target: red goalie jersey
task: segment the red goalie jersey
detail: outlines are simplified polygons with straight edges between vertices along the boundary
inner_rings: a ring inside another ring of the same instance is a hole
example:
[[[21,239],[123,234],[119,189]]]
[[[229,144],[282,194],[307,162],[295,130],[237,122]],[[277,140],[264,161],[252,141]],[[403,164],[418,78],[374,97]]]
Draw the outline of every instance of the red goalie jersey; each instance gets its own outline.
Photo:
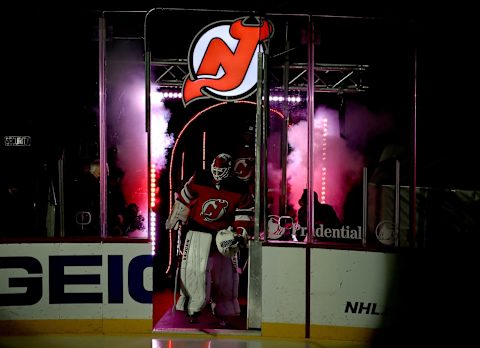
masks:
[[[218,231],[232,226],[238,231],[240,227],[244,228],[248,231],[253,227],[254,213],[254,200],[245,183],[235,177],[227,177],[218,182],[206,171],[203,171],[193,175],[190,179],[184,186],[177,199],[190,208],[189,220],[188,223],[189,229],[203,231]]]

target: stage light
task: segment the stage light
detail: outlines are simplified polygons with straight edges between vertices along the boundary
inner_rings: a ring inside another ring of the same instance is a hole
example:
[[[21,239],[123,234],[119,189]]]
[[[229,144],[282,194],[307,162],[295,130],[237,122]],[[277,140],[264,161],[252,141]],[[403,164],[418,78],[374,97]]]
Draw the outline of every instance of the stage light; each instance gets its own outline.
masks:
[[[156,95],[161,101],[166,100],[182,100],[182,93],[177,90],[179,89],[168,90],[160,88],[157,88],[158,93]],[[287,102],[290,104],[297,104],[301,103],[304,99],[300,95],[296,94],[294,95],[289,95],[287,98]],[[283,103],[286,98],[282,95],[269,95],[269,101],[273,103]]]
[[[297,104],[301,103],[304,99],[298,95],[292,95],[287,97],[287,102],[290,104]],[[285,101],[285,97],[281,95],[270,95],[269,97],[269,101],[272,103],[282,103]]]

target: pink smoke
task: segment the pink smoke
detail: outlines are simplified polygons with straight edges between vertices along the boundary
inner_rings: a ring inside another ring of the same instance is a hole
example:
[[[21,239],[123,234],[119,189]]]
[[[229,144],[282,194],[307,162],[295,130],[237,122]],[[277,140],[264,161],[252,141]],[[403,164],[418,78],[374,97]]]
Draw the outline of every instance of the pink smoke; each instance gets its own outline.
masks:
[[[166,152],[173,142],[171,136],[166,132],[171,113],[165,107],[158,91],[152,85],[151,96],[151,114],[150,133],[146,133],[145,92],[145,75],[143,69],[137,65],[130,66],[120,66],[113,74],[122,77],[115,79],[115,88],[122,91],[116,103],[110,103],[109,117],[107,126],[110,140],[109,146],[115,146],[117,150],[117,164],[125,173],[122,183],[122,188],[127,204],[134,203],[139,207],[140,214],[147,218],[149,204],[148,199],[149,179],[147,137],[150,135],[151,155],[151,164],[155,165],[157,171],[164,169],[166,164]]]
[[[345,138],[340,137],[339,118],[338,111],[322,106],[316,109],[314,117],[313,151],[314,158],[313,188],[321,198],[322,168],[326,167],[326,192],[325,203],[332,205],[339,217],[343,219],[343,208],[347,195],[354,185],[359,184],[362,179],[363,168],[365,161],[364,152],[368,142],[383,133],[392,129],[394,127],[391,115],[383,113],[377,114],[373,113],[365,105],[349,102],[345,119]],[[288,140],[292,150],[288,156],[287,169],[289,191],[288,202],[297,210],[299,206],[298,201],[307,185],[307,120],[302,120],[288,128]],[[325,117],[327,121],[326,140],[326,159],[322,159],[322,142],[324,133]]]
[[[349,148],[346,141],[340,137],[338,111],[319,106],[316,111],[314,117],[313,149],[314,157],[314,180],[313,187],[320,197],[321,189],[322,167],[326,168],[326,203],[332,205],[339,217],[343,218],[343,207],[346,196],[353,185],[361,179],[363,160],[362,154],[357,151]],[[289,128],[288,137],[292,150],[288,157],[287,168],[288,182],[290,187],[289,202],[295,209],[299,208],[298,201],[307,185],[307,152],[308,148],[307,137],[307,121],[303,120]],[[325,159],[322,158],[322,142],[324,134],[324,118],[327,118],[326,142],[327,146]]]

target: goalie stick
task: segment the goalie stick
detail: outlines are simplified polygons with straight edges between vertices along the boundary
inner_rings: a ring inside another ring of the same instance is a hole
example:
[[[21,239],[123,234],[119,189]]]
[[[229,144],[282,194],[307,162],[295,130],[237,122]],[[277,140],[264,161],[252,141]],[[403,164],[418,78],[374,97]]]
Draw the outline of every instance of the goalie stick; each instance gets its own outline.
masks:
[[[176,266],[174,284],[173,301],[173,305],[172,312],[175,312],[176,308],[177,297],[178,281],[180,267],[181,263],[182,255],[181,248],[182,228],[183,224],[179,221],[178,225],[177,234],[176,258]]]

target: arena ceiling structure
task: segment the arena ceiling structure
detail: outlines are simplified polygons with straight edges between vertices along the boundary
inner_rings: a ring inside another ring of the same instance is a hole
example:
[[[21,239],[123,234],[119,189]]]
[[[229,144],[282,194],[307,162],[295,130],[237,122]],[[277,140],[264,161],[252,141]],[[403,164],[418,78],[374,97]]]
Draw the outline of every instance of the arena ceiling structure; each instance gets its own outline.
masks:
[[[418,162],[419,181],[423,176],[425,185],[467,186],[478,185],[474,172],[470,148],[475,137],[474,117],[475,83],[478,79],[478,71],[474,68],[477,61],[474,49],[476,40],[474,15],[471,6],[462,1],[453,4],[421,6],[418,2],[409,1],[379,2],[361,2],[348,1],[332,2],[290,1],[260,2],[247,0],[236,3],[230,2],[206,1],[194,5],[202,8],[283,13],[311,13],[327,17],[332,16],[382,18],[393,26],[400,25],[410,31],[409,36],[417,48]],[[155,7],[187,8],[193,5],[180,1],[144,1],[133,5],[111,1],[74,2],[61,6],[46,4],[33,8],[9,4],[5,9],[6,13],[15,13],[22,31],[14,30],[9,23],[3,22],[4,44],[9,53],[4,56],[6,66],[10,67],[5,72],[6,100],[19,110],[16,117],[5,117],[2,133],[10,133],[22,127],[41,134],[43,147],[56,156],[60,147],[66,142],[78,123],[76,119],[89,110],[94,110],[97,96],[98,64],[97,54],[98,16],[103,11],[147,11]],[[399,82],[390,75],[374,76],[383,80],[383,92],[393,90]],[[334,29],[339,32],[355,34],[355,30],[348,26]],[[25,91],[33,86],[37,87],[28,95],[29,103],[24,102]],[[335,80],[325,80],[325,86],[334,86],[343,76]],[[295,74],[291,74],[292,79],[302,71],[300,66]],[[339,42],[338,47],[349,47],[346,43]]]

